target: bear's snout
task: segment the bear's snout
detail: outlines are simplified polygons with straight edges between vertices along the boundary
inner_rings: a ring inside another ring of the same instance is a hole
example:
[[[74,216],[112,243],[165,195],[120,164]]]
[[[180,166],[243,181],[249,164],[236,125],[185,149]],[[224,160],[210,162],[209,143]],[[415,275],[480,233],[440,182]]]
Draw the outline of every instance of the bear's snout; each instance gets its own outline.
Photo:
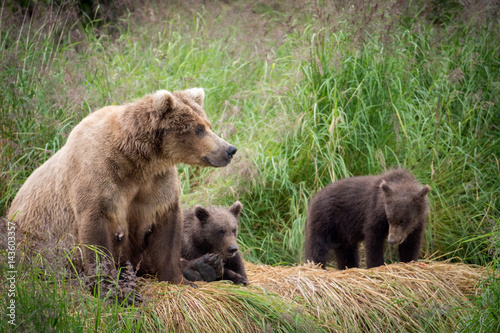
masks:
[[[396,241],[392,238],[388,238],[388,243],[392,245],[395,245],[396,243]]]
[[[400,226],[394,226],[390,225],[389,227],[389,231],[388,235],[387,242],[392,245],[398,245],[402,243],[406,238],[407,234],[405,228],[404,228]]]
[[[230,145],[228,149],[227,148],[226,152],[228,159],[232,159],[233,155],[236,153],[237,149],[237,148],[231,145]]]
[[[238,251],[238,247],[236,245],[232,245],[232,246],[227,247],[225,251],[224,252],[225,257],[233,257],[236,253]]]
[[[219,137],[217,135],[210,131],[210,135],[208,135],[203,139],[206,144],[206,149],[202,150],[202,153],[207,152],[202,158],[206,165],[214,167],[223,167],[227,165],[231,162],[234,155],[237,151],[237,148]]]

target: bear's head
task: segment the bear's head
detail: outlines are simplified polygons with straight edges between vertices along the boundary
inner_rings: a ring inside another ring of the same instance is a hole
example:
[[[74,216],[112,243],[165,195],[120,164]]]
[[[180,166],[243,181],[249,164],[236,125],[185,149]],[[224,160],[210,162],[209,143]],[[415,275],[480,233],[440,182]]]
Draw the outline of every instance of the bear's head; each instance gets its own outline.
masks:
[[[128,138],[125,149],[127,149],[136,155],[140,155],[143,160],[152,160],[166,162],[172,165],[183,163],[205,166],[222,167],[230,163],[237,149],[215,134],[203,108],[205,93],[202,88],[194,88],[186,90],[170,92],[165,90],[161,90],[127,106],[127,110],[121,120],[122,130]]]
[[[208,253],[215,253],[227,258],[233,257],[236,253],[238,249],[237,243],[238,223],[238,218],[242,208],[242,204],[238,201],[228,208],[215,207],[209,208],[205,208],[197,204],[194,209],[194,215],[197,220],[199,220],[200,230],[198,234],[202,239]]]
[[[379,184],[383,194],[383,198],[387,219],[389,223],[388,244],[401,244],[411,232],[413,232],[418,226],[422,226],[426,219],[428,203],[427,200],[427,195],[430,190],[429,185],[422,186],[416,183],[394,183],[390,185],[384,180]]]

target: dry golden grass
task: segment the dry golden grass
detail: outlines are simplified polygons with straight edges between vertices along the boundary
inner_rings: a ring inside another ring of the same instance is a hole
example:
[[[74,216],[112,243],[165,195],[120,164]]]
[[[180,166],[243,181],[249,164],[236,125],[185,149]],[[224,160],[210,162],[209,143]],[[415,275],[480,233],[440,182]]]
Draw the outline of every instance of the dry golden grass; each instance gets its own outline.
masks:
[[[453,331],[457,329],[456,325],[471,306],[467,298],[481,279],[484,268],[472,266],[439,262],[420,262],[407,264],[401,263],[370,269],[351,269],[346,271],[322,270],[310,264],[289,267],[246,264],[250,287],[236,286],[226,282],[198,283],[198,289],[186,286],[170,285],[142,279],[140,290],[152,303],[145,311],[162,321],[167,328],[179,332],[256,332],[282,330],[287,331],[371,332],[394,331]]]

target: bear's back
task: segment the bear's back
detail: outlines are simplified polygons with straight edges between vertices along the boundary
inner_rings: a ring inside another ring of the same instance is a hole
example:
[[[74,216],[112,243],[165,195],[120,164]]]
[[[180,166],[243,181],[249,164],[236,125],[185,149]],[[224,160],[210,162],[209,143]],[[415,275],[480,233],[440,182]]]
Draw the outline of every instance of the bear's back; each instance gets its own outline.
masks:
[[[340,179],[328,185],[316,194],[310,204],[313,213],[327,212],[337,214],[350,214],[353,212],[360,212],[365,210],[372,200],[373,192],[375,191],[378,180],[377,176],[359,176],[361,177],[356,177]]]

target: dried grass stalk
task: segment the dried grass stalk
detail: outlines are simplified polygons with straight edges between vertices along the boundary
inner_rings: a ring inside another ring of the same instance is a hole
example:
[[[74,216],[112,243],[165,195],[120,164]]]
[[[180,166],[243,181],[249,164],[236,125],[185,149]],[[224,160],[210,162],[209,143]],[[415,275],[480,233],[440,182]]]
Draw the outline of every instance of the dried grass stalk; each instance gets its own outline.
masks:
[[[170,285],[149,280],[141,280],[140,290],[148,299],[153,300],[152,307],[146,310],[164,322],[166,327],[177,332],[259,332],[273,330],[303,331],[356,332],[371,331],[378,332],[390,330],[403,331],[420,331],[427,329],[452,332],[470,305],[467,297],[472,294],[485,269],[467,265],[436,262],[420,262],[409,264],[401,263],[370,269],[352,269],[344,271],[319,269],[311,264],[290,267],[246,264],[248,277],[251,285],[247,287],[236,286],[225,282],[207,283],[198,283],[198,289],[186,286]]]

